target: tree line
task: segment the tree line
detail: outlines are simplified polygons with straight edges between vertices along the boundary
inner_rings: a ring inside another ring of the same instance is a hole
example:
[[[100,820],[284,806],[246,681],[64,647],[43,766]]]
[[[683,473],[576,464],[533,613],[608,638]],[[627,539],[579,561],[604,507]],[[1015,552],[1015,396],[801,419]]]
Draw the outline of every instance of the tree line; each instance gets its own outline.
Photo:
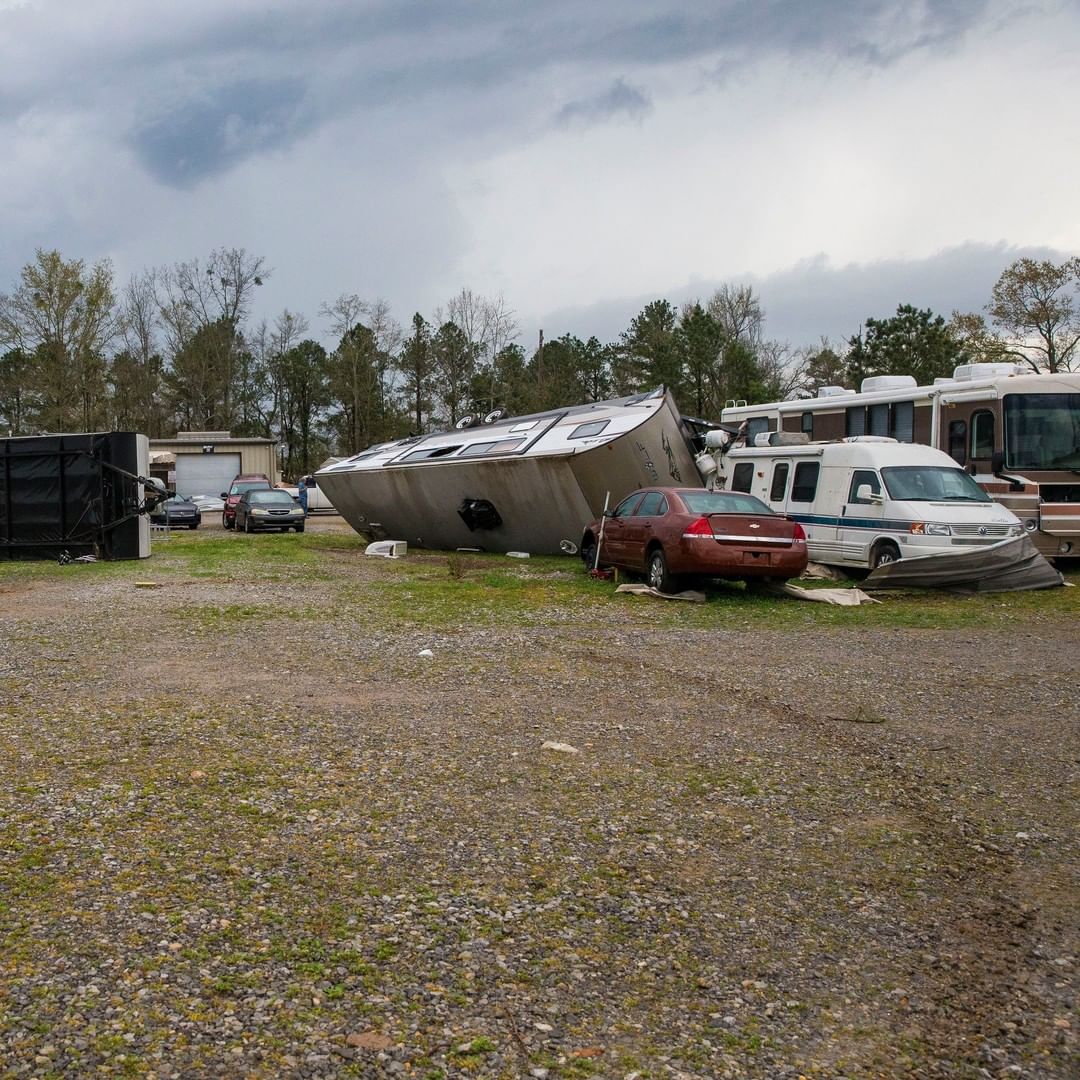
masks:
[[[502,298],[483,297],[465,288],[426,317],[417,311],[404,327],[384,302],[343,293],[317,312],[336,344],[329,350],[313,338],[307,317],[286,309],[271,322],[251,320],[254,295],[271,273],[264,258],[224,247],[204,258],[139,272],[118,289],[108,260],[91,265],[40,249],[9,294],[0,294],[0,434],[121,429],[165,438],[180,430],[210,430],[279,440],[283,474],[292,478],[311,470],[330,454],[346,455],[378,442],[452,426],[467,415],[482,416],[497,408],[521,414],[669,386],[684,412],[714,420],[730,400],[756,402],[813,394],[820,385],[854,385],[873,373],[909,374],[926,383],[969,360],[1013,359],[1039,370],[1070,370],[1076,358],[1080,327],[1080,258],[1061,265],[1019,259],[1000,276],[984,315],[953,313],[951,320],[904,304],[886,319],[869,318],[846,342],[801,349],[767,338],[761,301],[749,285],[724,284],[709,297],[676,307],[662,298],[647,304],[613,343],[565,335],[523,348],[514,314]]]

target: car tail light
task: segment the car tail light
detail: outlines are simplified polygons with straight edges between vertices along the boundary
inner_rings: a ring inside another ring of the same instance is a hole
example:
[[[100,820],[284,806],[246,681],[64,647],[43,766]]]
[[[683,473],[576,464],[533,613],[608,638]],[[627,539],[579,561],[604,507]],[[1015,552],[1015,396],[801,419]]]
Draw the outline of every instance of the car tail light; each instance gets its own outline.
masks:
[[[805,541],[806,537],[805,531],[799,522],[793,522],[793,542],[800,542]]]
[[[707,517],[702,516],[690,524],[685,530],[684,536],[706,536],[711,538],[714,535],[712,525]]]

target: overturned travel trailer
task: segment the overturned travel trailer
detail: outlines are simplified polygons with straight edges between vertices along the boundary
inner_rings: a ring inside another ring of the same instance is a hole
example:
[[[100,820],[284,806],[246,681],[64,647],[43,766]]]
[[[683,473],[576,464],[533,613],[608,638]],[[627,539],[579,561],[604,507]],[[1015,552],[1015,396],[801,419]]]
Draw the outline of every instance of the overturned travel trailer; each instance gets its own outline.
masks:
[[[31,436],[0,439],[0,559],[21,559],[93,556],[108,559],[131,559],[150,555],[150,526],[146,515],[149,466],[149,444],[146,436],[129,432],[110,432]]]
[[[700,484],[692,452],[693,427],[681,417],[671,394],[662,387],[649,393],[515,417],[492,413],[477,425],[380,444],[320,470],[316,479],[336,508],[355,529],[381,538],[400,539],[415,547],[447,549],[462,547],[552,555],[566,550],[565,542],[581,535],[582,524],[600,515],[609,496],[613,503],[640,486]]]

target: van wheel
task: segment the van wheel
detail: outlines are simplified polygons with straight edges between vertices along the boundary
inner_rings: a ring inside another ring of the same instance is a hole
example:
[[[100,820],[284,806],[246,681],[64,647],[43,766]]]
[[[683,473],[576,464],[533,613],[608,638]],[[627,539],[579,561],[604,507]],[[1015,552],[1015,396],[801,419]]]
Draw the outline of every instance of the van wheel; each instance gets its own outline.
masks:
[[[680,580],[670,573],[663,550],[658,547],[650,554],[648,564],[648,584],[653,588],[662,593],[672,593],[680,591]]]
[[[878,542],[871,554],[871,569],[875,570],[879,567],[897,562],[901,559],[900,550],[890,541]]]

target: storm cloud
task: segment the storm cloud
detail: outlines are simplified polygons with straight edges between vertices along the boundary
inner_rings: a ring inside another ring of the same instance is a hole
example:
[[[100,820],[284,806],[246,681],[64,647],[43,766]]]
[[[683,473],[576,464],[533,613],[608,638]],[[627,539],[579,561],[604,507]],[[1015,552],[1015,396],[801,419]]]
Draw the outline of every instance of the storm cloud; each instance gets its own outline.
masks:
[[[137,3],[133,0],[0,0],[0,216],[0,290],[7,290],[37,246],[93,260],[109,255],[120,279],[141,267],[194,257],[224,243],[255,250],[277,269],[259,296],[269,318],[286,306],[313,315],[322,302],[346,291],[387,298],[401,319],[432,310],[463,286],[507,297],[523,327],[611,336],[640,299],[683,298],[724,280],[760,283],[773,334],[802,342],[855,332],[851,321],[909,302],[941,309],[970,308],[1018,250],[1080,250],[1080,220],[1070,179],[1080,164],[1069,103],[1079,98],[1080,11],[1065,0],[865,0],[857,4],[820,0],[607,0],[508,5],[502,0],[342,0]],[[1054,153],[1035,168],[1013,151],[1017,133]]]

